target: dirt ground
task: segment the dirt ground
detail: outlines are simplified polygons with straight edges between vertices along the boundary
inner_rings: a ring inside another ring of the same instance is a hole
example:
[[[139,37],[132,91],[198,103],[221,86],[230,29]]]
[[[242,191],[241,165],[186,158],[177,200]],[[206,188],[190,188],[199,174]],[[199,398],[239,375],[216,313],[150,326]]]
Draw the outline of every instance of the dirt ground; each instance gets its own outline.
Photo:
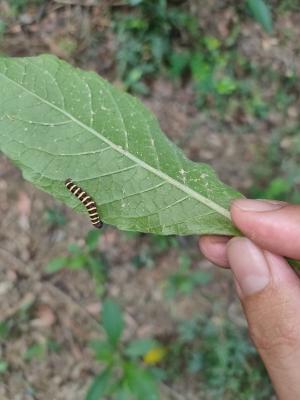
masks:
[[[7,361],[9,368],[0,387],[0,400],[83,400],[91,378],[99,370],[87,345],[89,339],[103,335],[97,321],[101,305],[87,272],[66,270],[50,275],[45,272],[45,264],[54,257],[66,254],[68,243],[82,243],[90,227],[88,220],[72,211],[24,181],[20,173],[4,156],[0,156],[0,320],[12,320],[14,334],[0,349],[0,357]],[[175,321],[204,312],[216,319],[228,319],[239,328],[246,326],[228,271],[215,269],[198,253],[196,237],[178,238],[179,250],[171,248],[154,258],[154,267],[135,269],[131,260],[150,244],[148,235],[130,237],[107,225],[99,243],[99,249],[109,266],[107,292],[119,300],[125,312],[126,326],[125,338],[142,337],[161,337],[172,335]],[[194,160],[210,163],[216,170],[223,181],[246,193],[253,183],[248,171],[260,150],[268,145],[269,136],[273,128],[288,123],[271,114],[269,120],[248,124],[245,132],[232,121],[222,123],[197,109],[194,104],[194,93],[189,85],[180,88],[161,76],[151,84],[151,96],[143,100],[156,114],[165,133],[182,147],[187,155]],[[18,17],[9,20],[9,28],[1,43],[2,52],[12,56],[34,55],[45,52],[53,53],[83,68],[96,70],[109,80],[117,82],[114,73],[114,55],[116,47],[113,36],[108,29],[109,21],[104,2],[101,6],[85,7],[66,5],[78,2],[48,1],[40,10],[40,16],[36,18],[36,8],[32,7]],[[250,21],[243,26],[244,34],[239,44],[241,51],[263,63],[272,62],[280,68],[289,68],[292,62],[300,70],[299,53],[300,15],[283,15],[277,22],[277,35],[270,39]],[[192,296],[180,298],[173,302],[166,302],[163,295],[163,283],[178,265],[178,253],[189,253],[195,268],[213,271],[214,279],[210,284],[196,291]],[[230,24],[235,15],[219,6],[221,2],[215,1],[207,8],[197,7],[197,2],[191,2],[191,8],[196,10],[203,21],[207,20],[203,14],[217,11],[220,24],[207,27],[211,31],[226,30],[226,23]],[[193,384],[180,379],[173,387],[162,387],[163,399],[196,399]],[[45,343],[55,341],[60,351],[48,353],[46,358],[28,361],[22,356],[33,343]],[[64,214],[67,220],[66,225],[53,227],[45,222],[45,210],[54,208]],[[70,56],[58,44],[66,35],[79,43],[77,54]],[[280,39],[281,27],[287,26],[293,33],[287,47]],[[9,8],[8,2],[0,0],[0,14]],[[101,46],[94,42],[93,32],[101,34]],[[290,118],[299,118],[294,114],[290,109]],[[212,301],[208,300],[208,293],[213,293]]]

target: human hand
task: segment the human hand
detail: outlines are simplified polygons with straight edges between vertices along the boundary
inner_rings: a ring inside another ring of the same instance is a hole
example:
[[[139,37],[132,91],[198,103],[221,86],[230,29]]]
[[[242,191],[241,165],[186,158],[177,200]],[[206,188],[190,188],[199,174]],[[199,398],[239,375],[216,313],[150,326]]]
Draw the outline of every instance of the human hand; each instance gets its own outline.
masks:
[[[300,359],[300,282],[297,273],[293,271],[284,257],[300,260],[300,206],[287,204],[283,202],[240,199],[233,202],[231,209],[231,215],[234,223],[246,237],[233,238],[216,236],[204,236],[200,238],[200,247],[205,256],[219,266],[231,268],[238,293],[248,322],[250,334],[257,349],[268,371],[279,399],[286,400],[300,400],[300,381],[299,377]]]

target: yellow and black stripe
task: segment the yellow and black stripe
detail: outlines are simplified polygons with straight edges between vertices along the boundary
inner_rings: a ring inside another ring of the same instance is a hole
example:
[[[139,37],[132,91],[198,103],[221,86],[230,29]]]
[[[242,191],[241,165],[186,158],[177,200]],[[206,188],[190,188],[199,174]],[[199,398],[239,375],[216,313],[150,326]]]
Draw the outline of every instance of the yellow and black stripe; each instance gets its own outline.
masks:
[[[69,178],[65,181],[65,185],[69,191],[77,197],[86,208],[89,214],[92,223],[94,227],[100,229],[103,225],[103,223],[100,218],[95,201],[84,191]]]

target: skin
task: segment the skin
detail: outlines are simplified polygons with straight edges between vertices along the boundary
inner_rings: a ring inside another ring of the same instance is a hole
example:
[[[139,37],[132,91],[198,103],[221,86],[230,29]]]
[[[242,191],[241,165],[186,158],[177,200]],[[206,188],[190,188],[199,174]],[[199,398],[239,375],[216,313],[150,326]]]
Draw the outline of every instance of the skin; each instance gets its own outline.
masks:
[[[220,267],[231,268],[238,295],[241,301],[248,323],[250,335],[267,369],[279,400],[295,400],[300,399],[300,377],[299,373],[300,361],[300,283],[299,276],[289,265],[284,257],[300,260],[300,206],[274,201],[240,199],[233,202],[231,208],[231,214],[234,224],[238,227],[245,237],[234,238],[218,236],[202,236],[199,241],[200,249],[207,258]]]

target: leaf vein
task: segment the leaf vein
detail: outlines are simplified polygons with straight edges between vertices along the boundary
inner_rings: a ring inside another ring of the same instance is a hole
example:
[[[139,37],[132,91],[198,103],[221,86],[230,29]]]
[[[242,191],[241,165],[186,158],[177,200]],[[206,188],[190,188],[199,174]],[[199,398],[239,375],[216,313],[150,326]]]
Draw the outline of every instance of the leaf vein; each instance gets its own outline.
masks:
[[[125,157],[126,157],[148,171],[171,184],[201,203],[230,220],[230,214],[228,210],[211,200],[205,197],[199,193],[170,176],[164,172],[156,169],[137,157],[133,154],[129,153],[128,148],[128,141],[127,144],[127,150],[116,144],[91,127],[89,127],[65,110],[60,108],[54,104],[47,100],[42,98],[34,92],[23,86],[11,78],[0,72],[0,76],[35,97],[42,102],[55,109],[69,118],[85,130],[89,131],[92,134],[97,137]],[[117,111],[124,125],[124,121],[117,105],[111,93],[105,88],[114,102]]]
[[[150,191],[154,190],[163,186],[168,183],[164,181],[156,185],[146,189],[142,190],[142,191],[129,194],[121,198],[115,199],[107,202],[103,202],[102,201],[101,206],[110,204],[116,202],[128,199],[128,198],[136,196]]]

